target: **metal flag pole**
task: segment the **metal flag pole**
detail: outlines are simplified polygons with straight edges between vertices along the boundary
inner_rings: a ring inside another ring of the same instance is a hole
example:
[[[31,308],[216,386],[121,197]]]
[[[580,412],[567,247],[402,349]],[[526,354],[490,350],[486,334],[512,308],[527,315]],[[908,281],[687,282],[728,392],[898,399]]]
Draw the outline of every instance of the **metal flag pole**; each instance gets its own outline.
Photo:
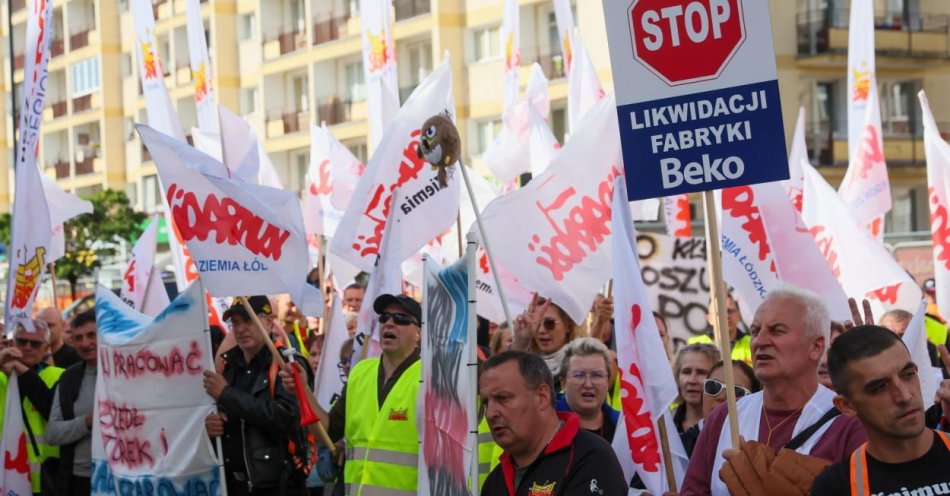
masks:
[[[222,489],[222,495],[227,496],[226,477],[224,462],[223,446],[221,436],[216,436],[215,441],[217,452],[217,462],[219,469],[220,484],[219,485]],[[203,330],[207,341],[208,350],[213,352],[209,356],[210,370],[217,371],[214,360],[213,345],[211,338],[210,325]],[[202,307],[202,315],[208,316],[207,298],[200,298]],[[221,413],[215,401],[214,410],[217,413]],[[204,294],[203,286],[200,294]],[[197,284],[201,284],[200,277]]]
[[[477,259],[476,255],[477,243],[474,233],[467,234],[467,247],[465,252],[467,273],[468,309],[468,341],[469,345],[468,366],[469,380],[477,394],[477,374],[478,370],[477,349],[477,294],[475,281],[477,272]],[[479,421],[476,394],[476,398],[469,398],[471,407],[467,413],[469,422],[469,443],[471,447],[471,457],[470,480],[471,494],[476,496],[479,492],[479,464],[478,429]]]

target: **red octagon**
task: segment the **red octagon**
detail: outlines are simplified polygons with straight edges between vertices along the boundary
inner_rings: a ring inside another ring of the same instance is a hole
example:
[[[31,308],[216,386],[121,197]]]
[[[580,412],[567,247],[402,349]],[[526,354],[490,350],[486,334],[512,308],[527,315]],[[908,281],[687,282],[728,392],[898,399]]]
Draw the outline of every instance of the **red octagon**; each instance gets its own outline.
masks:
[[[742,8],[742,0],[633,0],[627,11],[635,59],[671,86],[679,85],[717,78],[746,38]]]

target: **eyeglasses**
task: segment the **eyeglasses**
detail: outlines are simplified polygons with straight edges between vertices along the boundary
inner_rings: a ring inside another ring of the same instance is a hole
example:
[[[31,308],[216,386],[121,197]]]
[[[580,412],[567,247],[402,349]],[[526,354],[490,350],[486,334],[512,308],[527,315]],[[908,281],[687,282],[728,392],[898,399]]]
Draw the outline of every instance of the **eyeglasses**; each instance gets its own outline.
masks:
[[[704,392],[706,395],[714,397],[719,395],[723,391],[726,386],[724,383],[714,379],[706,379],[704,382]],[[751,394],[751,391],[741,386],[734,386],[736,399]]]
[[[542,325],[547,331],[552,331],[556,328],[559,321],[557,319],[553,318],[546,318],[542,321]]]
[[[388,322],[391,317],[395,324],[404,326],[406,325],[415,324],[417,325],[415,321],[408,315],[401,313],[391,313],[386,312],[379,314],[378,321],[380,324],[384,324]]]
[[[15,338],[15,342],[16,346],[21,347],[30,347],[37,350],[42,348],[46,343],[43,341],[33,340],[22,338]]]
[[[599,371],[588,372],[580,371],[576,371],[572,373],[567,377],[573,382],[580,384],[585,383],[589,377],[592,384],[602,384],[607,382],[609,375],[607,372]]]

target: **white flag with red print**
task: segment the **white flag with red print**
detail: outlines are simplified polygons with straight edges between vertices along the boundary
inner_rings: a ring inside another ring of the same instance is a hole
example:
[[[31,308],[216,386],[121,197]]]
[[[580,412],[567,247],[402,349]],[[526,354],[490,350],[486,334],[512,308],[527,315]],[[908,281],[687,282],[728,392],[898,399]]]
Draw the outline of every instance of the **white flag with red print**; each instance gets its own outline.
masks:
[[[55,181],[44,174],[40,174],[50,215],[50,221],[52,228],[50,250],[47,256],[47,262],[54,262],[65,254],[64,223],[73,218],[83,214],[92,213],[93,207],[91,202],[83,200],[72,194],[64,192]]]
[[[305,281],[306,269],[309,265],[305,231],[296,193],[205,174],[200,171],[215,167],[217,161],[184,143],[179,142],[144,125],[138,125],[137,129],[153,157],[164,188],[165,196],[180,234],[193,256],[207,291],[217,297],[239,296],[256,293],[263,294],[289,293],[304,315],[317,316],[322,315],[323,305],[321,294]]]
[[[922,111],[924,130],[924,140],[927,165],[928,188],[933,249],[933,268],[936,285],[936,301],[938,309],[942,315],[950,315],[950,201],[950,147],[941,135],[933,116],[925,93],[922,91],[918,94]]]
[[[155,22],[152,2],[148,0],[132,0],[130,4],[135,30],[135,51],[139,62],[138,66],[149,125],[158,131],[176,138],[184,142],[185,136],[165,83],[165,68],[161,58],[156,37]]]
[[[342,304],[342,295],[335,291],[327,319],[327,325],[319,363],[315,375],[314,389],[317,402],[325,411],[329,411],[332,405],[341,395],[344,384],[343,372],[338,365],[340,361],[340,349],[348,338],[348,334]],[[367,301],[367,305],[371,306],[371,302]]]
[[[223,163],[234,177],[243,181],[279,189],[283,189],[283,185],[269,157],[263,148],[263,144],[259,141],[254,131],[244,118],[235,114],[223,106],[219,106]]]
[[[137,311],[142,311],[145,296],[155,259],[157,234],[157,220],[153,219],[133,246],[129,262],[123,275],[119,297]]]
[[[849,154],[853,157],[854,151],[859,145],[863,131],[867,106],[872,102],[871,89],[876,80],[874,5],[872,0],[851,0],[848,41],[847,95],[848,115],[848,144]]]
[[[688,193],[672,196],[663,198],[664,218],[667,234],[674,237],[681,237],[688,238],[692,236],[690,206]]]
[[[400,110],[369,162],[330,245],[330,249],[344,260],[364,271],[371,271],[379,254],[383,231],[391,210],[402,224],[404,233],[400,248],[400,262],[413,254],[430,241],[446,231],[455,221],[459,203],[459,174],[450,167],[447,187],[441,187],[432,166],[418,155],[420,128],[429,117],[442,112],[454,113],[451,68],[447,58],[418,86]],[[401,202],[393,202],[393,195],[398,188],[401,192]]]
[[[620,154],[618,119],[613,98],[606,98],[591,110],[585,118],[582,126],[545,172],[517,191],[498,198],[486,207],[483,213],[485,233],[497,262],[508,269],[527,289],[550,298],[578,322],[583,321],[597,293],[609,277],[611,199],[613,195],[614,179],[624,174]]]
[[[833,273],[840,283],[846,294],[857,299],[866,298],[876,307],[875,315],[894,308],[913,311],[922,296],[919,288],[883,245],[875,240],[864,226],[860,225],[848,207],[814,168],[804,163],[804,189],[803,219]]]
[[[573,60],[572,69],[568,77],[568,118],[572,134],[578,130],[578,126],[586,112],[602,99],[606,94],[586,47],[581,38],[579,32],[575,31],[572,39],[573,47]]]
[[[359,0],[362,26],[362,48],[364,75],[366,82],[368,116],[371,148],[376,150],[400,108],[400,99],[397,76],[396,52],[391,23],[391,0]]]
[[[32,315],[33,303],[52,250],[52,211],[48,206],[40,172],[36,166],[39,140],[46,88],[47,68],[49,58],[52,5],[45,1],[35,1],[30,6],[26,25],[26,49],[20,118],[18,124],[19,134],[17,138],[17,161],[15,165],[15,186],[9,257],[5,314],[6,329],[10,332],[15,332],[19,323],[29,331],[33,332]]]
[[[305,189],[303,193],[304,217],[308,235],[322,235],[333,237],[345,209],[351,200],[364,168],[362,162],[340,143],[326,127],[311,124],[310,164],[306,177]]]
[[[628,481],[636,471],[649,492],[660,495],[668,490],[657,422],[666,422],[669,431],[672,422],[667,422],[669,406],[677,397],[678,389],[653,315],[648,293],[642,279],[639,261],[636,230],[630,216],[624,180],[621,176],[615,183],[613,203],[612,271],[614,284],[614,315],[618,368],[622,400],[622,417],[612,443]],[[669,436],[669,445],[678,487],[680,487],[688,459],[678,436]]]
[[[521,63],[520,28],[520,9],[518,0],[504,0],[504,7],[502,23],[500,32],[503,55],[503,112],[507,112],[509,108],[517,101],[519,93],[519,74]]]
[[[207,132],[218,133],[219,127],[216,100],[211,67],[201,10],[200,0],[186,0],[185,5],[186,11],[189,59],[195,91],[194,95],[197,118],[199,128]]]
[[[870,88],[868,101],[858,144],[852,150],[848,169],[840,186],[838,192],[844,202],[851,208],[859,222],[867,224],[872,235],[879,240],[883,240],[883,217],[891,208],[890,186],[883,151],[881,124],[876,83],[872,80]]]
[[[808,161],[808,156],[805,135],[805,118],[806,116],[804,107],[800,107],[791,145],[789,156],[789,166],[790,178],[782,182],[788,196],[791,200],[797,211],[801,212],[802,206],[803,176],[802,165],[802,161]]]
[[[569,76],[573,66],[573,47],[572,38],[575,34],[575,23],[570,0],[554,0],[553,3],[556,25],[560,41],[562,58],[566,72]]]
[[[33,495],[30,474],[30,465],[27,445],[28,441],[21,411],[21,401],[18,384],[18,376],[14,374],[8,378],[4,407],[4,419],[0,444],[0,461],[4,462],[0,468],[0,493],[4,496],[29,496]]]

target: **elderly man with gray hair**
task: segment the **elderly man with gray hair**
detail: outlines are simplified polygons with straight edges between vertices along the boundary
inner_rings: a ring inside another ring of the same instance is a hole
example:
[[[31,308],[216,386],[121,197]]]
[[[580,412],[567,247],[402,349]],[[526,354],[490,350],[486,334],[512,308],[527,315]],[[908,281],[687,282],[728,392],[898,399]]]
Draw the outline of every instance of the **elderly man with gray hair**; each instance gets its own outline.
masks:
[[[28,449],[28,461],[30,465],[30,476],[34,494],[42,492],[40,466],[44,463],[54,463],[59,456],[59,447],[46,443],[44,436],[54,397],[54,389],[64,371],[62,368],[44,365],[43,360],[49,352],[50,331],[44,321],[37,319],[32,321],[36,332],[30,332],[20,324],[16,330],[14,338],[14,346],[0,351],[0,398],[5,398],[9,376],[14,373],[17,375],[20,394],[23,399],[21,406],[22,412],[6,412],[5,415],[21,415],[25,420],[24,427]]]
[[[750,328],[753,369],[764,388],[761,392],[743,397],[737,406],[739,433],[744,440],[736,450],[731,449],[731,438],[726,405],[721,405],[711,412],[699,437],[681,492],[685,495],[766,494],[766,488],[773,494],[808,494],[813,479],[825,466],[845,459],[866,440],[866,434],[857,419],[839,415],[832,402],[835,393],[818,383],[817,370],[829,340],[830,317],[828,308],[818,296],[811,292],[790,286],[784,286],[770,292],[758,308]]]

